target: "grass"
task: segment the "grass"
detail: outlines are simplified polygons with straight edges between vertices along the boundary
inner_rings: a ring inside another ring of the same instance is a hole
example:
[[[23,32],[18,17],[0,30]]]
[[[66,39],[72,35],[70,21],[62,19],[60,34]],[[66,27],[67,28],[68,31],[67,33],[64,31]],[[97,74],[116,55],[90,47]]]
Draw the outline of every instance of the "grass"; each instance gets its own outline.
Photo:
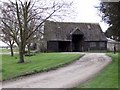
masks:
[[[0,48],[0,53],[3,53],[1,52],[5,53],[10,52],[10,49],[2,48]],[[14,52],[18,52],[18,48],[14,48],[13,50]]]
[[[25,63],[21,64],[16,63],[18,62],[18,55],[17,55],[13,57],[12,57],[9,55],[2,55],[2,77],[3,75],[2,79],[5,80],[11,79],[17,77],[31,74],[41,72],[46,71],[57,68],[64,65],[74,61],[74,60],[78,60],[76,59],[80,58],[81,55],[77,54],[68,54],[52,53],[42,53],[38,54],[34,55],[36,56],[26,57],[25,58]]]
[[[98,76],[97,74],[97,78],[96,76],[93,80],[90,80],[87,82],[83,84],[78,86],[77,88],[118,88],[118,53],[116,54],[108,53],[110,54],[106,54],[110,56],[111,56],[113,61],[112,62],[112,63],[107,66]]]
[[[2,55],[0,55],[0,81],[2,78]]]

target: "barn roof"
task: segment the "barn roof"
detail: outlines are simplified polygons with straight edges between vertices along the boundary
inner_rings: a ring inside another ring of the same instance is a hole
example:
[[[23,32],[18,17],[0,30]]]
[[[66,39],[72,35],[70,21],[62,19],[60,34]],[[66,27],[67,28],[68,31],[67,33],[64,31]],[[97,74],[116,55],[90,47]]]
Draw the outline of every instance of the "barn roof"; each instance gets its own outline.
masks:
[[[45,38],[47,41],[50,40],[64,40],[62,41],[67,40],[71,40],[71,34],[76,33],[80,33],[84,35],[84,40],[87,41],[107,41],[106,37],[102,31],[98,23],[80,23],[64,22],[60,22],[46,21],[45,24],[44,28],[45,32],[44,30],[45,34]]]
[[[78,27],[74,29],[70,34],[72,35],[73,34],[77,34],[84,35],[83,32],[82,33]]]

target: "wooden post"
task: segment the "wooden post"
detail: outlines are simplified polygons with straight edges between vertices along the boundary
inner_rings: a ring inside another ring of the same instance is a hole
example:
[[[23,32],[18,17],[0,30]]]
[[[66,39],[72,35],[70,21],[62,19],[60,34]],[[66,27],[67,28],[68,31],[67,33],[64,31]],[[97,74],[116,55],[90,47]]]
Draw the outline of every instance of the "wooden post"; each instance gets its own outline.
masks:
[[[114,45],[114,54],[116,54],[116,45]]]
[[[73,45],[72,47],[72,41],[70,41],[70,51],[72,52],[73,51],[72,49]]]

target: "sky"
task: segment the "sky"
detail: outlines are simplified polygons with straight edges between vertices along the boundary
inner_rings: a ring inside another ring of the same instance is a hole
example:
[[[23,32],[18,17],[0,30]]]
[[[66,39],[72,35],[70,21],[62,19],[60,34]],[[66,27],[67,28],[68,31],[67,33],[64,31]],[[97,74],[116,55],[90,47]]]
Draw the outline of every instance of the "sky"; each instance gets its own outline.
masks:
[[[0,47],[4,46],[6,47],[9,46],[5,43],[1,41],[0,42]]]
[[[100,1],[98,0],[65,0],[63,1],[69,2],[73,1],[73,5],[72,5],[74,12],[72,12],[76,14],[72,16],[72,15],[71,13],[72,18],[70,17],[71,18],[66,18],[62,21],[65,22],[84,22],[95,23],[99,23],[104,33],[107,29],[108,27],[108,25],[107,24],[103,22],[101,18],[98,14],[98,10],[94,7],[97,6],[98,6]],[[9,1],[7,0],[0,0],[1,1]],[[46,0],[49,1],[51,0]]]
[[[101,27],[104,32],[107,30],[108,26],[105,22],[103,22],[101,18],[98,14],[98,11],[95,7],[99,5],[100,1],[98,0],[72,0],[74,1],[73,4],[74,9],[76,14],[77,15],[73,17],[75,18],[66,20],[64,21],[77,22],[86,22],[95,23],[99,23]]]

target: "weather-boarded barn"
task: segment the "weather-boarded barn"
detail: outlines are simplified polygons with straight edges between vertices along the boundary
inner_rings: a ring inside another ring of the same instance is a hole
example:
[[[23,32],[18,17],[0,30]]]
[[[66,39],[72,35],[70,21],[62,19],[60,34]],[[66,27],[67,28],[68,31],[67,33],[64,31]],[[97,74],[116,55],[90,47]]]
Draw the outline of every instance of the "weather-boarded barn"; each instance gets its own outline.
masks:
[[[99,50],[107,50],[107,41],[106,37],[102,31],[98,23],[78,23],[64,22],[60,22],[46,21],[45,24],[44,28],[45,32],[44,30],[45,35],[44,37],[47,42],[47,51],[50,52],[60,52],[75,51],[77,52],[82,51]]]

